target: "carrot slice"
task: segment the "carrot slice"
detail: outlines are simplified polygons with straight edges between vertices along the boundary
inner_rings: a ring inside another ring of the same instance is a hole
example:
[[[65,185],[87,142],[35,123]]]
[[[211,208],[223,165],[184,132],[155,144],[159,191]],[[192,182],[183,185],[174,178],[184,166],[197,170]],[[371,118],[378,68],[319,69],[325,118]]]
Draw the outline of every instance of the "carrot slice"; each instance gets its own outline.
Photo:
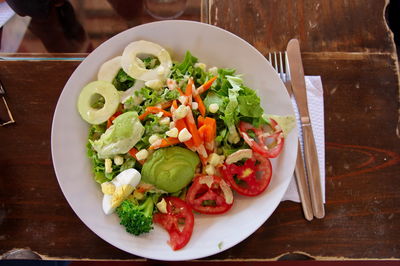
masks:
[[[180,131],[187,127],[185,120],[185,119],[181,118],[183,119],[174,120],[175,124],[175,127]],[[193,139],[191,139],[183,143],[188,147],[186,148],[188,148],[192,150],[194,149],[194,146]],[[175,100],[173,100],[172,107],[173,108],[176,110],[178,107],[177,101]]]
[[[185,95],[183,91],[179,88],[177,88],[177,89],[181,96]]]
[[[206,126],[206,128],[204,138],[205,148],[209,151],[213,151],[215,147],[216,129],[216,120],[212,118],[208,117],[207,116],[204,120],[204,126]]]
[[[175,126],[178,130],[179,132],[185,128],[186,128],[190,131],[187,126],[185,121],[183,118],[175,121]],[[184,142],[184,143],[188,148],[192,150],[193,149],[195,145],[194,146],[193,138],[189,140]]]
[[[160,108],[160,107],[151,106],[146,108],[144,113],[142,113],[139,117],[140,120],[142,120],[150,114],[156,114],[162,112],[163,114],[163,116],[171,117],[172,115],[171,113]]]
[[[162,112],[164,116],[166,116],[171,117],[172,115],[171,113],[162,109],[158,107],[152,106],[148,107],[147,106],[146,111],[147,111],[154,114],[157,113]]]
[[[201,94],[209,89],[214,81],[217,79],[217,76],[215,76],[213,77],[207,81],[197,89],[197,94]]]
[[[177,144],[181,143],[180,142],[178,138],[168,137],[160,140],[162,141],[159,144],[150,146],[150,150],[166,147],[171,146]]]
[[[190,96],[192,95],[192,91],[193,83],[194,83],[192,78],[190,77],[188,81],[188,83],[185,90],[185,96]]]
[[[216,135],[216,120],[210,117],[206,117],[204,120],[204,124],[208,125],[211,129],[214,135],[215,133]]]
[[[193,96],[195,101],[198,103],[198,108],[200,112],[201,115],[204,116],[205,116],[206,112],[206,108],[200,96],[200,95],[197,94]]]
[[[170,107],[171,107],[172,103],[172,101],[166,101],[168,102],[161,103],[161,109],[166,109]]]
[[[149,113],[150,115],[150,112],[146,111],[140,115],[139,118],[140,120],[144,120],[144,118],[146,118]]]
[[[198,116],[197,120],[197,124],[199,128],[203,125],[204,125],[204,117],[200,115],[201,116]]]
[[[196,124],[191,110],[190,110],[186,116],[185,119],[186,124],[189,131],[192,135],[193,142],[195,147],[197,147],[202,144],[202,140],[200,138]]]
[[[194,82],[192,77],[190,77],[188,81],[188,83],[185,90],[185,96],[187,96],[188,100],[188,104],[191,108],[192,101],[193,87]]]
[[[200,137],[203,141],[205,140],[205,136],[207,133],[207,125],[203,125],[199,127],[198,132]]]

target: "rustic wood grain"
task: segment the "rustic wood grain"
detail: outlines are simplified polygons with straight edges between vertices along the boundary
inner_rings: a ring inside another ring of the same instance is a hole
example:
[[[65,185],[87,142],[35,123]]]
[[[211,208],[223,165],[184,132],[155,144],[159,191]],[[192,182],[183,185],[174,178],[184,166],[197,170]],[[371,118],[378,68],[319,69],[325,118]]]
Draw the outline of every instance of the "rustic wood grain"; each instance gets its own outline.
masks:
[[[296,1],[288,0],[258,0],[241,1],[237,0],[212,0],[211,23],[234,33],[248,41],[263,53],[271,51],[280,51],[285,49],[288,42],[291,38],[298,38],[302,43],[301,47],[304,52],[312,52],[326,51],[333,52],[337,51],[356,52],[392,52],[394,46],[392,38],[388,33],[388,29],[384,20],[384,14],[385,0],[370,1],[362,0],[300,0]]]
[[[284,49],[288,40],[293,37],[300,38],[306,75],[321,75],[324,88],[325,133],[326,149],[326,215],[324,219],[308,222],[303,218],[300,204],[283,201],[265,224],[246,240],[232,248],[204,260],[274,260],[285,254],[300,253],[321,260],[364,259],[400,259],[400,154],[400,140],[397,134],[399,97],[398,63],[395,55],[392,40],[383,21],[384,1],[341,0],[337,1],[314,0],[246,1],[214,0],[211,4],[211,22],[236,34],[247,40],[263,53]],[[109,259],[138,260],[139,258],[116,249],[99,238],[83,224],[68,205],[58,185],[51,161],[50,142],[51,121],[58,97],[69,76],[78,65],[79,61],[0,61],[0,77],[8,93],[7,98],[17,123],[0,129],[0,255],[14,248],[29,248],[46,259]]]
[[[275,258],[287,252],[301,251],[318,258],[382,258],[399,257],[400,212],[398,208],[400,203],[399,186],[399,141],[395,135],[393,126],[396,121],[396,105],[390,98],[396,94],[396,81],[389,67],[377,72],[379,65],[386,65],[390,60],[383,60],[382,55],[350,60],[337,60],[338,69],[332,76],[332,59],[319,58],[317,54],[306,54],[303,61],[309,74],[322,74],[325,91],[326,129],[327,199],[326,218],[309,223],[304,220],[299,204],[284,202],[264,225],[244,242],[209,259],[268,259]],[[132,259],[136,257],[113,248],[95,235],[76,217],[64,198],[57,183],[51,161],[50,144],[51,120],[58,96],[67,79],[79,62],[0,62],[0,77],[8,91],[8,100],[18,123],[0,130],[2,145],[0,161],[1,175],[1,203],[2,223],[0,229],[0,252],[4,253],[10,249],[28,247],[41,255],[60,258]],[[368,133],[386,131],[384,139]],[[366,100],[359,100],[367,90]],[[365,164],[371,157],[375,158],[373,162]],[[30,78],[20,79],[21,73]],[[358,81],[351,80],[354,75],[358,77]],[[369,111],[368,106],[373,106],[374,110]],[[363,169],[369,171],[356,174]],[[353,75],[347,72],[351,67]],[[353,84],[360,82],[359,88]],[[373,71],[374,79],[369,76]],[[389,162],[382,167],[378,166]]]

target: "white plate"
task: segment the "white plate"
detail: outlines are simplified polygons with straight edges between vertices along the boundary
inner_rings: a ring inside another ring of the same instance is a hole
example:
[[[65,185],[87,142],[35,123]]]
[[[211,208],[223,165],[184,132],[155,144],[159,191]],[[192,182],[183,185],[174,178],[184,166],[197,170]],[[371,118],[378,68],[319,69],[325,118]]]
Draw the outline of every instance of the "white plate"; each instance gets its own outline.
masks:
[[[116,247],[133,254],[148,258],[162,260],[185,260],[201,258],[215,254],[234,246],[246,238],[259,228],[270,216],[277,207],[287,188],[293,172],[297,151],[296,130],[292,131],[286,140],[283,152],[278,158],[273,160],[273,177],[268,189],[260,196],[252,198],[236,197],[234,205],[230,211],[223,215],[209,216],[196,214],[194,231],[190,241],[182,250],[174,251],[167,245],[168,233],[156,225],[151,233],[138,237],[126,233],[116,215],[105,216],[102,210],[102,194],[97,183],[92,178],[90,162],[86,155],[87,130],[88,126],[80,117],[77,111],[76,104],[80,90],[89,82],[95,80],[100,65],[107,60],[122,53],[125,46],[131,42],[142,39],[158,43],[169,51],[173,60],[181,60],[187,50],[209,66],[236,68],[238,73],[243,73],[246,86],[258,90],[265,112],[280,115],[294,115],[289,97],[283,84],[274,70],[264,57],[252,46],[238,37],[222,29],[206,24],[188,21],[164,21],[142,25],[125,31],[113,37],[94,50],[76,69],[65,86],[58,101],[53,120],[51,145],[54,167],[61,188],[67,200],[75,212],[90,229],[103,239]]]

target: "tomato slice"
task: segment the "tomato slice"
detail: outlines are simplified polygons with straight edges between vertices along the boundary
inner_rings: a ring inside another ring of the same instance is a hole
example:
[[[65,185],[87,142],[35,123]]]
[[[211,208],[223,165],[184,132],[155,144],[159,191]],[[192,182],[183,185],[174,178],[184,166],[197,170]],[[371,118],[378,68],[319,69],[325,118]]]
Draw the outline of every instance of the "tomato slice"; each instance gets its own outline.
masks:
[[[194,179],[192,184],[189,189],[186,196],[186,202],[196,211],[205,214],[220,214],[225,212],[229,210],[233,203],[233,195],[231,190],[228,184],[221,178],[217,176],[209,175],[199,175]]]
[[[249,196],[256,196],[262,193],[268,186],[270,182],[272,174],[272,167],[269,159],[264,157],[258,153],[254,152],[252,158],[246,160],[243,165],[233,164],[224,164],[222,168],[222,173],[225,180],[227,180],[233,189],[242,195]]]
[[[256,152],[266,157],[270,158],[274,158],[278,156],[282,150],[284,143],[284,139],[282,130],[274,120],[270,118],[270,126],[268,127],[264,126],[263,128],[255,128],[250,124],[246,122],[241,121],[239,125],[239,130],[241,135],[246,143]],[[254,139],[250,137],[248,133],[250,130],[255,134],[256,138]]]
[[[168,243],[173,250],[178,250],[184,247],[189,241],[191,237],[193,231],[194,221],[194,216],[191,207],[184,201],[179,198],[175,197],[166,197],[165,200],[167,203],[167,213],[155,213],[153,216],[153,222],[162,226],[169,233],[170,239]]]

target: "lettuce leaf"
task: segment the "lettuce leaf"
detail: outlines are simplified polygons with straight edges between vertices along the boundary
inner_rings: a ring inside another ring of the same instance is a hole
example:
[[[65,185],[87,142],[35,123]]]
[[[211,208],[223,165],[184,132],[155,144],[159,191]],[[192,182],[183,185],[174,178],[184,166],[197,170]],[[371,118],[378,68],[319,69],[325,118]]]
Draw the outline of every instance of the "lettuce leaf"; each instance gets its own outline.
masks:
[[[185,55],[185,57],[182,63],[178,64],[173,67],[174,69],[179,71],[180,73],[184,74],[188,71],[189,67],[194,65],[194,64],[198,62],[198,58],[194,57],[188,50]]]
[[[86,146],[87,150],[87,157],[91,160],[93,177],[96,182],[100,184],[111,180],[121,172],[124,170],[135,167],[136,161],[133,157],[127,154],[123,155],[124,159],[124,163],[120,166],[113,164],[111,173],[105,173],[105,160],[99,158],[97,153],[94,149],[91,143],[96,140],[100,138],[101,135],[105,132],[106,128],[106,124],[99,125],[92,125],[89,129],[89,134],[88,138],[89,140]]]
[[[113,122],[113,125],[106,130],[100,137],[98,140],[93,141],[89,140],[91,143],[95,151],[97,151],[99,158],[111,158],[119,154],[124,154],[128,152],[141,138],[144,132],[144,128],[141,123],[136,112],[125,112],[117,117]]]
[[[118,72],[112,83],[116,88],[119,91],[125,91],[133,86],[135,82],[135,79],[131,77],[121,68]]]
[[[256,95],[241,95],[243,96],[238,96],[238,109],[239,113],[243,116],[255,118],[261,117],[262,116],[264,112],[260,105],[260,98]]]

